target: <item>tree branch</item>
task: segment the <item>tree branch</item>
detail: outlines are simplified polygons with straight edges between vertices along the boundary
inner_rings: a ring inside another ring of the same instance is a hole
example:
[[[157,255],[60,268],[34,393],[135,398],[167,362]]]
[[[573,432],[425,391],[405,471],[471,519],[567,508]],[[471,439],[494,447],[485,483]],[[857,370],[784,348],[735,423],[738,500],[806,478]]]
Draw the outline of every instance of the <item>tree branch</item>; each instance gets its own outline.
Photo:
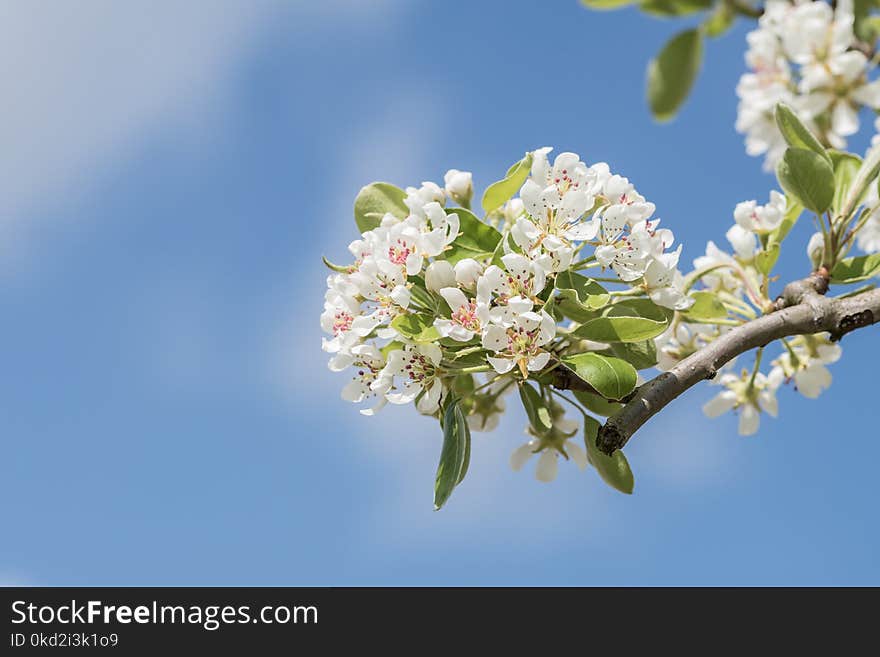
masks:
[[[616,415],[609,418],[598,434],[597,445],[606,455],[623,447],[635,432],[655,414],[684,392],[702,380],[714,378],[719,368],[740,354],[784,337],[829,331],[833,340],[838,340],[851,331],[880,322],[880,288],[851,297],[834,299],[821,296],[828,288],[827,270],[821,269],[804,279],[789,284],[775,303],[772,312],[733,329],[637,389],[634,395]]]

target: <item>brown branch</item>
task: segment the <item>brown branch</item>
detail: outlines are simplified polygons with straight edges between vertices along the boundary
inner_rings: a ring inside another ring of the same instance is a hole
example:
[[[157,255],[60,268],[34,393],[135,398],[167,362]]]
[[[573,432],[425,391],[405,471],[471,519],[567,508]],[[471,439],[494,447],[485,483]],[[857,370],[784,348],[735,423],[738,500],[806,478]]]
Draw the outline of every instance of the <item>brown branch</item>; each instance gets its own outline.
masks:
[[[880,322],[880,288],[845,298],[827,298],[822,296],[828,287],[827,270],[821,270],[804,279],[789,284],[775,304],[772,312],[733,329],[681,361],[674,367],[639,387],[633,396],[617,414],[609,418],[598,434],[597,447],[607,454],[623,447],[636,431],[654,415],[684,392],[702,380],[714,378],[719,368],[739,355],[783,337],[812,334],[825,331],[829,332],[834,340],[838,340],[851,331]]]

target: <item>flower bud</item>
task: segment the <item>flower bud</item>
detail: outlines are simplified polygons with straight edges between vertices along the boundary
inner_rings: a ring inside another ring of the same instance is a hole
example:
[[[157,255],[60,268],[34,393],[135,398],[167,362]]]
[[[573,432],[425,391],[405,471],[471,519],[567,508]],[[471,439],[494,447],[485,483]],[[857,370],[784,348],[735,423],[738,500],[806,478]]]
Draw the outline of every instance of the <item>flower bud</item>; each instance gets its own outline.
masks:
[[[814,270],[818,269],[823,264],[822,261],[824,258],[824,237],[822,233],[818,232],[813,234],[808,243],[807,250],[807,254],[810,259]]]
[[[470,258],[466,258],[461,260],[455,265],[454,270],[455,279],[458,284],[469,289],[473,289],[476,285],[478,278],[483,274],[483,267],[475,260]]]
[[[456,287],[456,277],[452,265],[447,261],[441,259],[430,264],[427,268],[425,275],[425,281],[427,289],[433,292],[439,292],[440,289],[447,287]]]
[[[444,175],[445,189],[446,193],[455,201],[460,205],[468,207],[473,193],[472,176],[471,172],[464,171],[460,171],[456,169],[451,169]]]

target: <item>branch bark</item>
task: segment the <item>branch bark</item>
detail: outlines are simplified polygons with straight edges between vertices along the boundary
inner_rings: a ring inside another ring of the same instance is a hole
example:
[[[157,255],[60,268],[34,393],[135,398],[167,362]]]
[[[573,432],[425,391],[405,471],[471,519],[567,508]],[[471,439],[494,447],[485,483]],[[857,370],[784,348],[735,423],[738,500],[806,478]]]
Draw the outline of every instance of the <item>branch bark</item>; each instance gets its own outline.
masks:
[[[828,275],[826,270],[821,269],[804,279],[790,283],[776,301],[772,312],[733,329],[637,389],[634,395],[616,415],[609,418],[598,434],[597,445],[601,451],[609,455],[624,446],[634,433],[654,415],[688,389],[703,380],[714,378],[719,368],[739,355],[783,337],[812,334],[825,331],[830,332],[833,340],[838,340],[851,331],[880,322],[880,288],[846,298],[829,298],[822,296],[828,290]]]

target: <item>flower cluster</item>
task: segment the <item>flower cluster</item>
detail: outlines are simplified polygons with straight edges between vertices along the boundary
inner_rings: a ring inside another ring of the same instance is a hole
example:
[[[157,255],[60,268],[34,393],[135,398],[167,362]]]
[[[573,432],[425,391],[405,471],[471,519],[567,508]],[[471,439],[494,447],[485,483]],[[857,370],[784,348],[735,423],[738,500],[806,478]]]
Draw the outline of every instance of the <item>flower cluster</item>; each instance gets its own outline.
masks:
[[[863,106],[880,110],[880,82],[867,79],[873,63],[859,48],[854,31],[853,0],[842,0],[833,8],[824,1],[768,0],[757,29],[747,35],[748,48],[745,58],[749,71],[742,76],[737,87],[739,102],[736,130],[746,135],[746,150],[751,156],[765,155],[765,168],[772,169],[785,151],[786,144],[774,121],[774,109],[779,102],[789,104],[826,144],[835,148],[845,148],[847,137],[857,133],[859,126],[858,111]]]
[[[521,165],[520,194],[493,207],[481,221],[469,210],[473,189],[471,173],[454,169],[446,173],[443,187],[431,182],[397,191],[383,182],[362,191],[371,210],[358,220],[367,230],[348,247],[354,262],[347,266],[330,265],[334,271],[328,278],[321,326],[327,334],[322,348],[331,355],[330,370],[350,372],[342,397],[350,402],[370,402],[362,414],[372,414],[386,404],[414,403],[421,413],[440,417],[451,399],[459,406],[470,430],[492,430],[506,407],[502,395],[561,364],[560,357],[575,344],[558,325],[566,316],[552,309],[558,276],[582,269],[596,268],[612,272],[629,297],[638,296],[671,310],[688,308],[693,302],[685,293],[677,264],[682,247],[670,252],[675,237],[652,217],[655,209],[626,178],[613,174],[605,163],[586,165],[575,153],[562,153],[550,161],[548,147],[527,154]],[[541,452],[538,479],[548,482],[555,474],[558,455],[585,467],[587,454],[570,440],[578,424],[568,419],[541,383],[550,424],[528,429],[534,440],[510,462],[518,468],[529,454]],[[385,211],[377,214],[372,208],[377,202]],[[484,372],[489,378],[482,382],[476,377]]]
[[[755,319],[772,307],[768,294],[769,270],[760,266],[771,238],[776,239],[790,209],[791,204],[784,194],[772,190],[768,204],[760,205],[754,200],[739,203],[734,210],[734,223],[725,234],[733,252],[727,253],[709,241],[705,254],[694,259],[694,271],[687,276],[688,284],[695,287],[697,294],[711,294],[717,311],[690,316],[686,313],[677,316],[667,331],[655,339],[658,356],[658,369],[668,370],[720,337],[736,326]],[[776,392],[783,383],[791,383],[806,398],[815,398],[831,385],[831,374],[827,367],[841,357],[841,347],[832,341],[827,333],[792,337],[778,341],[781,353],[772,361],[770,370],[765,374],[760,371],[762,348],[752,369],[734,373],[735,360],[725,364],[714,383],[724,389],[702,408],[707,416],[714,417],[731,410],[740,413],[739,434],[752,435],[758,430],[761,412],[777,417],[778,409]],[[825,261],[824,236],[821,232],[814,235],[806,249],[815,270]],[[864,215],[869,222],[879,204],[874,190],[865,201]],[[853,235],[859,241],[869,223],[865,222]]]

